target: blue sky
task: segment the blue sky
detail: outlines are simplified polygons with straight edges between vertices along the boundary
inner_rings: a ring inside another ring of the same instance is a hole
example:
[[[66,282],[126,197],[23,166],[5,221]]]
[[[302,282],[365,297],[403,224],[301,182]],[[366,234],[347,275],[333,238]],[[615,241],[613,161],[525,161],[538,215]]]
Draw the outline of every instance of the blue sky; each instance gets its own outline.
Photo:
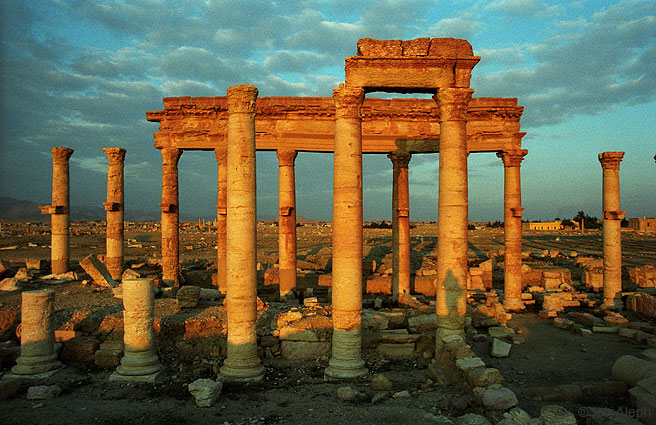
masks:
[[[283,1],[195,0],[156,1],[13,0],[0,3],[1,70],[0,83],[0,195],[44,203],[50,202],[51,146],[66,146],[76,150],[71,159],[71,204],[100,206],[105,199],[107,160],[101,148],[117,146],[126,148],[126,210],[157,210],[161,197],[161,157],[152,142],[158,124],[146,122],[145,111],[163,109],[163,96],[222,96],[231,85],[248,83],[258,87],[260,96],[328,96],[344,77],[344,57],[355,55],[358,38],[409,39],[420,37],[466,38],[482,61],[474,68],[471,84],[475,96],[514,97],[525,107],[521,129],[527,132],[522,144],[529,152],[522,165],[524,217],[533,220],[572,217],[580,210],[601,217],[601,168],[596,155],[604,151],[626,151],[620,170],[622,205],[629,217],[656,216],[656,21],[656,3],[652,0],[613,1],[469,0],[441,1],[287,0]],[[215,216],[216,199],[216,162],[212,152],[185,152],[180,161],[180,205],[182,216]],[[323,154],[300,153],[296,161],[298,215],[330,220],[332,203],[332,156]],[[469,156],[470,219],[478,221],[503,219],[503,165],[493,153]],[[437,220],[438,155],[415,155],[410,164],[411,220]],[[391,162],[383,155],[364,157],[364,219],[391,218]],[[258,152],[258,215],[273,218],[277,213],[277,160],[273,152]]]

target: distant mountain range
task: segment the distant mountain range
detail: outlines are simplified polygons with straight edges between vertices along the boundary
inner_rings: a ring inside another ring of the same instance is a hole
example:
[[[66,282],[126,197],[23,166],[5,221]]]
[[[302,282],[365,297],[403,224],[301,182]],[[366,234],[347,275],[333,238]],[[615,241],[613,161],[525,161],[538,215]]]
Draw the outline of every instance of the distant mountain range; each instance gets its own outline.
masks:
[[[6,220],[27,221],[48,221],[49,217],[40,214],[39,205],[48,205],[49,202],[40,203],[24,200],[19,200],[8,197],[0,197],[0,219]],[[72,206],[70,219],[74,221],[88,221],[103,220],[107,217],[103,206]],[[125,214],[125,219],[131,221],[160,221],[161,217],[161,212],[157,210],[150,211],[144,210],[134,210],[126,209]],[[198,215],[192,215],[181,213],[181,220],[186,221],[198,221]],[[315,221],[303,217],[297,216],[297,223],[314,223]],[[278,217],[264,221],[276,222]]]

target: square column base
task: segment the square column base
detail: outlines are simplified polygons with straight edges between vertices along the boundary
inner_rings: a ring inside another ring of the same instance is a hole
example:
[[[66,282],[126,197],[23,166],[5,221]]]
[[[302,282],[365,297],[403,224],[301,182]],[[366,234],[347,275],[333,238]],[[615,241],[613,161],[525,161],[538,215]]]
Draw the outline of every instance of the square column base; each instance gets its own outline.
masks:
[[[110,375],[108,380],[111,382],[129,382],[146,383],[150,383],[155,384],[164,383],[165,379],[163,371],[161,370],[155,373],[146,375],[122,375],[117,372],[114,372]]]

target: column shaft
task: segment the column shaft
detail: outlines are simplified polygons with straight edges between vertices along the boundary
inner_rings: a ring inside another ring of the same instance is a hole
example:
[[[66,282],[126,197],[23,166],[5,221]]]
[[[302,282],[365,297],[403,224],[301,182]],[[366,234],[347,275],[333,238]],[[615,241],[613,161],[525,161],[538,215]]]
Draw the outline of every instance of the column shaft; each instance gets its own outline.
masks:
[[[393,260],[392,289],[392,293],[394,300],[399,300],[399,295],[410,295],[410,245],[409,222],[409,198],[408,175],[408,165],[411,158],[410,154],[397,151],[387,156],[392,160],[393,166],[392,218]]]
[[[256,297],[256,175],[255,150],[255,116],[254,112],[258,89],[249,85],[237,85],[229,88],[227,92],[228,102],[227,190],[227,227],[226,231],[227,251],[227,297],[228,339],[227,357],[221,369],[222,376],[227,380],[248,381],[262,380],[264,370],[257,355],[256,322],[257,318]]]
[[[69,172],[69,157],[75,152],[71,149],[63,147],[55,147],[51,150],[53,157],[52,200],[50,211],[51,217],[51,265],[52,273],[57,274],[68,272],[70,247],[69,234],[70,197]]]
[[[362,155],[360,107],[364,99],[364,91],[360,88],[341,87],[333,90],[333,98],[336,108],[334,153],[333,198],[333,218],[332,253],[333,257],[332,278],[333,334],[331,359],[325,373],[326,379],[352,378],[364,375],[368,372],[361,357],[362,269],[363,250],[362,209]]]
[[[126,151],[121,148],[105,148],[103,149],[109,160],[107,182],[107,202],[104,204],[106,212],[107,231],[106,238],[106,256],[105,263],[112,279],[117,280],[121,278],[123,270],[124,253],[123,249],[124,243],[124,160]]]
[[[622,303],[619,298],[622,290],[622,280],[621,273],[622,261],[621,238],[621,221],[626,215],[626,211],[620,211],[620,198],[619,175],[620,162],[625,152],[606,152],[598,154],[603,172],[603,242],[604,262],[603,281],[604,307],[620,307]]]
[[[162,209],[161,225],[162,247],[162,279],[172,284],[177,287],[179,284],[179,275],[180,271],[179,260],[179,210],[178,187],[178,162],[183,150],[175,148],[162,148],[161,153],[163,162],[162,169],[162,202],[160,205]]]
[[[527,154],[527,150],[515,150],[496,153],[504,162],[504,238],[505,248],[504,271],[504,307],[508,310],[521,310],[525,308],[524,304],[521,299],[522,285],[522,262],[521,258],[522,244],[522,230],[521,183],[520,168],[523,157]]]
[[[225,294],[227,289],[226,276],[226,222],[227,200],[227,147],[215,148],[215,153],[218,167],[217,190],[217,282],[218,289]]]
[[[465,88],[439,88],[435,97],[440,110],[439,192],[438,209],[438,248],[436,292],[436,311],[438,323],[437,337],[452,333],[463,334],[466,310],[466,294],[468,266],[468,193],[467,167],[466,108],[474,90]]]
[[[283,296],[296,287],[296,260],[297,250],[296,227],[295,179],[294,162],[297,155],[296,150],[280,149],[276,152],[279,160],[279,271],[280,295]]]

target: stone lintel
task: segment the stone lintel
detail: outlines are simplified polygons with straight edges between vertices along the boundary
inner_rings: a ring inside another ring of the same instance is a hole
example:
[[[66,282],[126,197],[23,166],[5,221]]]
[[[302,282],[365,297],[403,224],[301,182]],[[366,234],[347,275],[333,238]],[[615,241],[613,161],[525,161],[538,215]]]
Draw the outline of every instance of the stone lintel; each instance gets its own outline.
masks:
[[[68,208],[64,205],[47,205],[45,206],[39,206],[40,211],[42,215],[46,215],[65,214],[68,212]]]
[[[122,210],[122,204],[117,202],[104,202],[102,203],[105,209],[105,211],[111,212],[120,211]]]

